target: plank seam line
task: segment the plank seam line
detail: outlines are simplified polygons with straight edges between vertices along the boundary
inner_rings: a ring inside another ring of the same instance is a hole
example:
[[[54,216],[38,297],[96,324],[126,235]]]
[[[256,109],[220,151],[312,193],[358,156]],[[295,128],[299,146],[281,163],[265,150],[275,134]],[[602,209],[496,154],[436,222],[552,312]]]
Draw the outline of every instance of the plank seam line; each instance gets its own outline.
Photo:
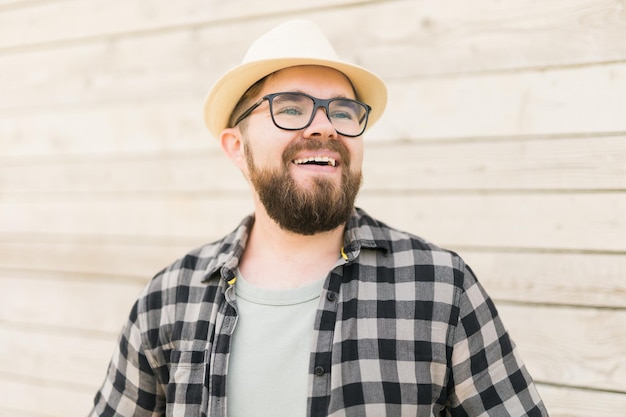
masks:
[[[575,309],[581,311],[585,310],[588,311],[592,310],[599,311],[617,312],[619,313],[626,312],[626,304],[622,307],[587,304],[559,303],[534,302],[530,301],[522,301],[503,298],[494,298],[497,307],[500,306],[509,306],[535,308],[544,308],[556,310],[571,309]]]
[[[8,267],[0,266],[0,280],[18,278],[26,280],[30,280],[52,282],[56,281],[67,282],[100,283],[112,283],[134,285],[146,285],[154,274],[150,276],[128,273],[122,274],[106,273],[102,273],[61,269],[22,267]],[[155,274],[161,266],[155,265]]]
[[[389,140],[379,139],[369,139],[365,141],[367,147],[388,147],[396,145],[415,145],[415,146],[436,144],[437,145],[452,145],[457,144],[503,142],[511,143],[535,141],[556,140],[561,140],[599,138],[618,138],[626,135],[626,131],[608,131],[598,132],[587,131],[583,132],[571,132],[526,134],[496,135],[460,136],[438,137],[427,137],[415,139],[408,139],[408,138]]]
[[[70,191],[65,190],[25,192],[16,191],[10,192],[0,192],[0,199],[4,204],[21,203],[25,204],[56,203],[104,203],[108,202],[125,203],[139,203],[147,201],[152,201],[168,203],[179,199],[190,200],[198,200],[224,198],[249,202],[250,198],[248,189],[217,189],[183,190],[171,188],[162,190],[154,189],[106,190],[96,191],[85,189]],[[419,189],[393,189],[371,188],[365,186],[358,195],[363,198],[374,199],[380,199],[384,197],[420,197],[432,196],[458,198],[467,197],[532,196],[599,195],[622,195],[626,193],[626,189],[618,188],[578,189]]]
[[[626,255],[626,250],[582,249],[558,248],[526,247],[489,246],[469,245],[454,245],[449,243],[447,247],[454,247],[457,252],[473,252],[490,253],[525,254],[570,255],[599,255],[622,256]]]
[[[37,385],[43,387],[59,387],[72,390],[86,392],[93,392],[94,396],[97,389],[87,385],[60,380],[55,378],[51,379],[45,379],[29,375],[17,374],[0,370],[0,379],[6,380],[14,383],[30,385]],[[106,369],[106,367],[103,371],[103,376]]]
[[[625,395],[626,391],[614,390],[606,388],[602,388],[590,387],[575,385],[566,385],[550,382],[538,380],[534,380],[539,385],[548,386],[553,388],[562,389],[573,389],[587,391],[612,394]]]
[[[410,188],[398,188],[394,189],[382,188],[370,188],[364,187],[361,194],[375,194],[387,196],[406,196],[435,195],[456,195],[460,194],[467,195],[512,195],[553,194],[605,194],[626,193],[626,188],[565,188],[561,189],[555,188],[521,188],[517,189],[513,188],[484,188],[464,189],[458,188],[432,189],[424,188],[420,189]]]
[[[215,20],[207,20],[207,18],[197,19],[192,16],[174,23],[151,26],[135,29],[130,28],[122,31],[114,32],[108,32],[71,38],[65,38],[48,41],[33,42],[10,46],[0,47],[0,55],[34,51],[75,45],[77,44],[116,41],[126,38],[137,38],[166,33],[187,31],[191,32],[212,26],[216,27],[227,26],[237,23],[242,24],[246,22],[263,19],[273,19],[286,16],[298,16],[305,13],[330,10],[349,9],[372,3],[372,1],[363,0],[355,3],[338,5],[312,6],[286,11],[276,10],[263,13],[263,12],[242,17],[238,16],[227,17]],[[0,5],[0,11],[4,9]],[[246,51],[242,50],[242,54]]]
[[[94,330],[89,328],[67,327],[56,325],[14,321],[10,322],[5,320],[1,323],[0,328],[13,329],[26,333],[39,334],[43,334],[59,336],[72,336],[91,339],[98,339],[115,343],[122,327],[122,322],[116,331],[98,330]],[[127,308],[126,316],[130,313],[132,305],[131,303]]]

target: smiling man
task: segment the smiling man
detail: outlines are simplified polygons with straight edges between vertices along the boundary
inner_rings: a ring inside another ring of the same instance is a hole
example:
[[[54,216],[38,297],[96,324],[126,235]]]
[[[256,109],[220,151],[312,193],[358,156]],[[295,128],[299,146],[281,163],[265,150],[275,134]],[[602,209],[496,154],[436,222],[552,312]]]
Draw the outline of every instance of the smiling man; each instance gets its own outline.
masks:
[[[339,60],[321,31],[309,21],[293,21],[282,25],[262,36],[253,44],[241,64],[216,81],[205,100],[205,122],[227,156],[249,180],[255,211],[225,238],[194,250],[155,276],[134,305],[110,365],[108,375],[95,400],[92,416],[370,416],[547,416],[547,412],[492,303],[469,268],[459,256],[411,234],[389,227],[353,206],[360,186],[364,147],[362,135],[381,116],[386,103],[385,83],[368,70]]]
[[[257,216],[267,214],[281,229],[305,235],[334,230],[343,225],[353,210],[355,198],[361,183],[362,140],[340,140],[340,136],[352,138],[360,136],[365,128],[369,110],[366,105],[355,100],[355,94],[349,80],[338,71],[322,66],[298,66],[281,70],[263,79],[261,92],[282,91],[265,95],[238,118],[233,128],[224,130],[221,135],[223,147],[253,185]],[[322,100],[309,94],[333,98]]]

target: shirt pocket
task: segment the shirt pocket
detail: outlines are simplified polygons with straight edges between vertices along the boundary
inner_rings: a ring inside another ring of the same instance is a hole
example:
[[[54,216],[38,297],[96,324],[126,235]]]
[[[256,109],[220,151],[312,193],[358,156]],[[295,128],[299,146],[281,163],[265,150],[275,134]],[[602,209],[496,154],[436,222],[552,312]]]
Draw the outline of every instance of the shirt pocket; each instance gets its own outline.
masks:
[[[205,386],[207,367],[207,354],[206,350],[172,350],[170,360],[171,365],[170,372],[170,380],[167,389],[167,404],[185,404],[185,409],[189,411],[196,408],[199,412],[207,399]]]

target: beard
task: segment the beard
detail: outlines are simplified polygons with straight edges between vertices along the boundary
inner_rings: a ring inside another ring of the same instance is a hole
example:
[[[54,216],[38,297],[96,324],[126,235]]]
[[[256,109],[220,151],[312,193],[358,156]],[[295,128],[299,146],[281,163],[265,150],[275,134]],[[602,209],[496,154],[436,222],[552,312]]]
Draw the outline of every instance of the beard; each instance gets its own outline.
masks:
[[[340,142],[333,140],[324,142],[314,139],[308,139],[303,141],[297,141],[288,146],[283,153],[281,168],[258,169],[255,164],[249,148],[246,143],[246,156],[250,179],[268,215],[284,230],[303,235],[311,235],[332,230],[346,223],[354,208],[354,203],[362,182],[361,170],[354,172],[350,170],[350,156],[345,146]],[[290,173],[290,166],[298,153],[303,150],[319,150],[326,149],[340,154],[342,174],[340,185],[320,176],[312,178],[310,186],[306,189],[298,185]]]

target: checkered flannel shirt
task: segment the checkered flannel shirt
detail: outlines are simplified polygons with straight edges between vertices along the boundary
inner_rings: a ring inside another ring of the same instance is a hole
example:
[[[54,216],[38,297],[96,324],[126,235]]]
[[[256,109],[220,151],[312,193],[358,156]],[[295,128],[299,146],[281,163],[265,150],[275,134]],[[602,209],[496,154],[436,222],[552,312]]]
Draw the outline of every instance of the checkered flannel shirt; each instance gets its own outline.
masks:
[[[493,303],[460,257],[414,236],[388,227],[357,208],[347,224],[342,261],[327,275],[313,328],[316,349],[310,354],[307,416],[327,416],[548,416],[531,379],[499,318]],[[223,239],[195,250],[162,271],[150,282],[133,307],[110,364],[107,378],[95,398],[91,416],[227,416],[226,383],[230,343],[238,319],[233,280],[253,219],[249,216],[234,232]]]

